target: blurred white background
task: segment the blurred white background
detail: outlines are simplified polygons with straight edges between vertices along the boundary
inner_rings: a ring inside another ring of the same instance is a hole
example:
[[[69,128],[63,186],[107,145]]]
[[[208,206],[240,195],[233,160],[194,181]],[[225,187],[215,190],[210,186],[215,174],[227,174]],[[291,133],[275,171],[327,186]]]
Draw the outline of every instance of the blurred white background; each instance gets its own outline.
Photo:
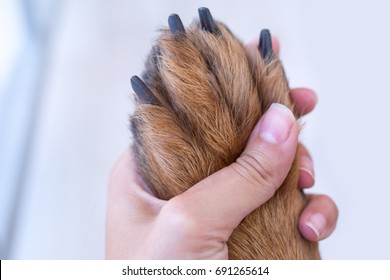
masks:
[[[128,117],[132,110],[129,77],[142,71],[144,59],[160,26],[165,25],[169,14],[178,13],[186,25],[197,15],[197,8],[203,6],[209,7],[215,18],[224,22],[245,42],[257,37],[262,28],[268,28],[281,40],[281,55],[292,87],[303,86],[314,88],[318,92],[319,102],[316,111],[307,117],[301,139],[309,148],[314,158],[316,170],[316,185],[313,191],[328,194],[335,200],[340,210],[339,222],[335,233],[320,245],[324,259],[390,259],[390,202],[390,185],[386,176],[390,174],[390,126],[389,93],[390,36],[388,31],[390,3],[385,1],[261,1],[257,0],[225,1],[192,1],[168,0],[164,1],[42,0],[0,0],[0,181],[0,257],[19,259],[104,259],[104,231],[107,182],[111,166],[129,144]]]

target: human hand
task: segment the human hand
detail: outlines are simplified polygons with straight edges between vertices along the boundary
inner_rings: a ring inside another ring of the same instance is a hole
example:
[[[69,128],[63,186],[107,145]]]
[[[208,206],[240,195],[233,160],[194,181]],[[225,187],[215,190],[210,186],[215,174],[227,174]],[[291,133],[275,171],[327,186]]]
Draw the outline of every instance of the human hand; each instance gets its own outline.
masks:
[[[292,113],[282,105],[274,104],[260,120],[256,126],[241,157],[231,165],[206,178],[184,193],[168,201],[157,199],[137,176],[135,165],[131,151],[126,151],[113,170],[109,185],[106,238],[106,258],[167,259],[226,259],[228,254],[226,242],[234,229],[244,217],[269,199],[285,179],[294,157],[297,144],[298,126]],[[327,237],[334,229],[337,218],[337,208],[330,198],[322,195],[312,195],[300,218],[299,228],[303,236],[310,240],[320,240]],[[309,154],[305,148],[298,150],[301,155],[299,181],[299,188],[308,188],[314,184],[313,167]],[[299,109],[305,114],[314,108],[316,98],[313,92],[307,89],[296,89],[291,91],[291,95]]]
[[[301,214],[299,222],[299,229],[301,234],[307,239],[311,241],[318,241],[327,238],[334,230],[337,222],[338,214],[338,209],[332,199],[325,195],[319,195],[307,195],[308,201],[307,205]],[[298,88],[290,90],[290,95],[294,102],[296,111],[300,113],[302,116],[311,112],[314,108],[317,102],[316,94],[312,90],[305,88]],[[300,170],[299,177],[299,188],[303,189],[312,187],[314,184],[314,171],[312,159],[307,149],[302,144],[299,150],[298,150],[300,162],[299,163]],[[280,44],[278,39],[274,36],[272,38],[272,45],[274,53],[278,56],[280,49]],[[259,40],[255,39],[246,45],[247,48],[257,48]]]
[[[226,259],[228,254],[226,242],[233,230],[246,215],[269,199],[284,180],[290,167],[295,154],[297,143],[297,124],[291,112],[283,105],[273,105],[257,124],[242,155],[235,163],[208,177],[184,193],[168,201],[158,200],[137,176],[136,169],[131,152],[127,151],[114,168],[110,181],[107,218],[106,254],[107,258],[188,259]],[[337,208],[328,197],[320,195],[312,195],[299,220],[299,228],[303,236],[314,241],[326,238],[334,229],[337,218]],[[310,155],[304,147],[298,150],[300,157],[299,188],[308,188],[314,184],[314,170]],[[315,107],[316,99],[315,93],[307,89],[291,89],[291,96],[295,103],[296,110],[304,114],[309,112]],[[245,187],[236,188],[237,185]]]

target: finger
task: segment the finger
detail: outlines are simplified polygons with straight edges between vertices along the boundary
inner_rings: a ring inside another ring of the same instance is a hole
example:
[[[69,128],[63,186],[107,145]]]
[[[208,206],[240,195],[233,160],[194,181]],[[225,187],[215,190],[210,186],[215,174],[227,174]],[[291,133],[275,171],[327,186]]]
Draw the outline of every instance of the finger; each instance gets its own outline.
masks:
[[[273,104],[257,124],[251,135],[244,151],[235,163],[219,171],[203,180],[187,191],[172,200],[179,206],[180,211],[187,211],[186,214],[191,220],[200,222],[204,225],[211,224],[215,227],[229,230],[227,238],[231,232],[241,221],[247,215],[270,198],[282,183],[286,177],[294,158],[297,145],[298,126],[292,113],[288,108],[280,104]]]
[[[310,113],[315,107],[317,103],[317,96],[315,92],[313,90],[305,88],[296,88],[290,90],[290,95],[294,102],[296,112],[298,112],[298,115],[301,116]]]
[[[280,44],[278,38],[274,36],[272,36],[272,46],[273,52],[277,55],[279,54],[280,48]],[[245,45],[245,47],[249,49],[250,48],[258,48],[259,43],[259,39],[257,38],[258,39],[254,39]]]
[[[311,241],[317,241],[322,240],[328,237],[334,230],[336,226],[338,215],[338,209],[334,202],[328,196],[322,195],[309,195],[308,197],[309,201],[302,213],[299,220],[299,229],[302,235],[307,239]]]
[[[278,55],[280,51],[280,44],[278,38],[276,36],[272,36],[272,47],[275,54]]]
[[[311,158],[310,154],[304,145],[300,144],[297,152],[298,154],[298,162],[299,174],[298,187],[302,189],[309,188],[313,186],[315,182],[315,176],[312,158]]]

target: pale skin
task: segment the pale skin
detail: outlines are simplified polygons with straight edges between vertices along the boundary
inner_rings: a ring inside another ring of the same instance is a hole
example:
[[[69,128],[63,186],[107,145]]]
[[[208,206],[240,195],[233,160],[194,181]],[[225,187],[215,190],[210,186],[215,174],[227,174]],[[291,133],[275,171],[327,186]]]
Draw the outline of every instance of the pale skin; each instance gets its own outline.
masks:
[[[228,259],[228,248],[226,243],[234,229],[244,217],[268,200],[281,185],[287,174],[295,155],[298,141],[298,125],[291,111],[282,105],[274,103],[256,125],[241,156],[231,165],[209,176],[182,194],[167,201],[156,198],[148,187],[144,185],[137,174],[134,159],[130,149],[125,152],[113,168],[109,183],[106,234],[106,258],[111,259]],[[318,241],[327,238],[333,231],[337,223],[338,210],[334,202],[326,195],[309,195],[307,205],[300,215],[298,229],[307,240]],[[300,149],[299,180],[297,188],[305,189],[314,186],[314,171],[312,159],[306,148]],[[317,97],[311,89],[298,88],[289,91],[297,109],[304,115],[312,111],[316,105]],[[273,47],[276,54],[279,49],[279,44],[274,39]]]

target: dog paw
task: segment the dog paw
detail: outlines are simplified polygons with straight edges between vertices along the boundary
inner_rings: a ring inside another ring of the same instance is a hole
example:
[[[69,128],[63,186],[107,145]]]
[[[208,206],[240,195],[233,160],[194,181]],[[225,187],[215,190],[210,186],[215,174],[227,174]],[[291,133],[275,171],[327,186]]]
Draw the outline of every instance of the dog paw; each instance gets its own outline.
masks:
[[[131,128],[134,138],[133,148],[140,176],[159,198],[168,199],[182,193],[209,175],[234,162],[242,152],[256,123],[272,103],[281,103],[293,110],[293,105],[290,99],[288,84],[279,57],[273,52],[271,35],[268,30],[261,31],[258,48],[246,48],[229,30],[225,25],[214,20],[209,10],[205,8],[199,8],[199,19],[194,21],[189,27],[185,27],[177,14],[171,15],[168,20],[169,28],[162,29],[147,59],[142,78],[135,76],[130,79],[135,94],[136,110],[131,119]],[[309,242],[301,237],[297,228],[299,215],[305,204],[304,197],[297,187],[298,177],[298,169],[295,161],[286,179],[273,197],[266,203],[247,216],[234,231],[228,242],[230,259],[308,259],[319,258],[317,244]]]
[[[175,14],[168,17],[169,28],[163,29],[148,57],[141,80],[138,76],[131,77],[131,84],[136,94],[137,106],[136,111],[131,120],[131,127],[134,137],[134,147],[139,165],[141,175],[160,198],[168,199],[184,191],[199,181],[218,170],[234,162],[243,150],[251,131],[263,112],[275,101],[291,106],[288,93],[288,87],[281,64],[273,52],[271,36],[268,30],[261,31],[259,46],[257,50],[249,50],[236,38],[224,24],[215,21],[207,8],[199,8],[199,20],[194,21],[191,26],[185,28],[179,16]]]

